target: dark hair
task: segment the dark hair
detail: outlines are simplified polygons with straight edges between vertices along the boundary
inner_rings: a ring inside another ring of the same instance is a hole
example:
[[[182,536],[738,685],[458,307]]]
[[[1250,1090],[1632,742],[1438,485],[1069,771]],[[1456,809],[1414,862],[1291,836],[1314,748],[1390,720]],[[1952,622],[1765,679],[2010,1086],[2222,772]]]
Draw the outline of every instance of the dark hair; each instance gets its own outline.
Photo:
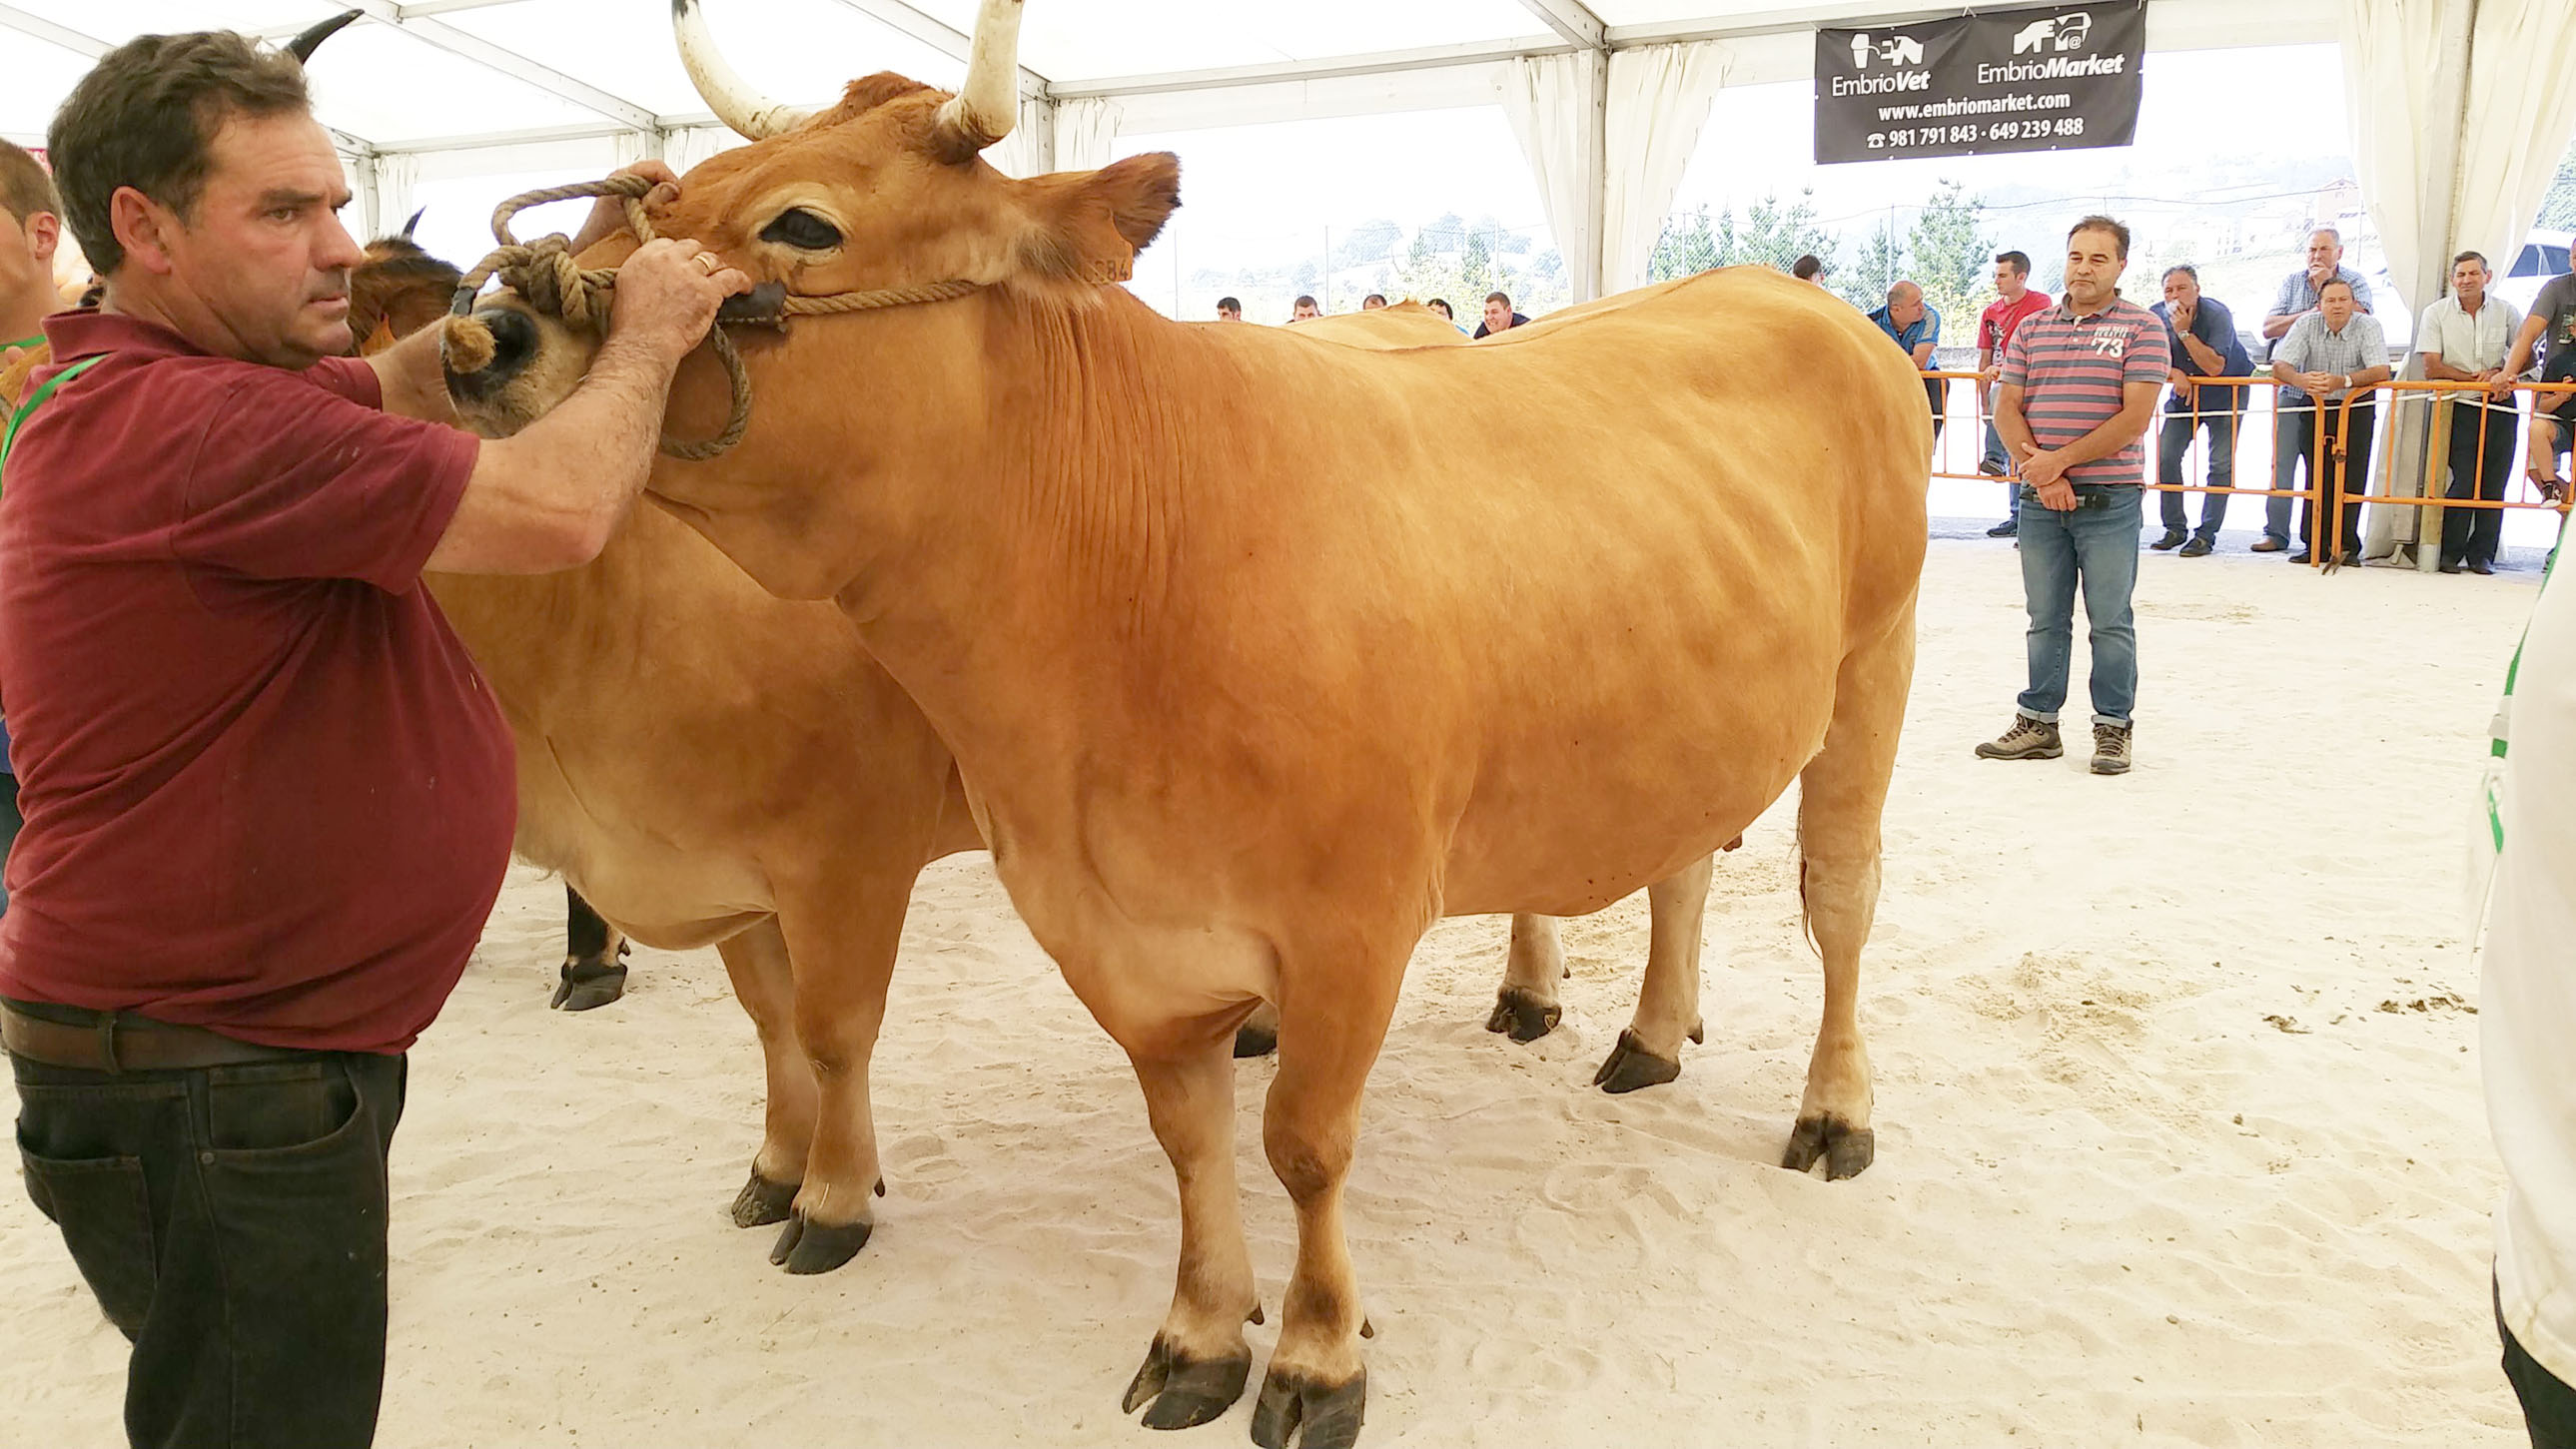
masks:
[[[2011,266],[2017,275],[2026,276],[2031,272],[2031,260],[2024,252],[2017,250],[2007,250],[1997,254],[1994,259],[1997,263]]]
[[[1444,298],[1435,297],[1428,300],[1425,305],[1430,308],[1436,309],[1445,317],[1450,317],[1454,322],[1454,315],[1450,303]]]
[[[2096,214],[2084,217],[2072,226],[2068,234],[2068,239],[2087,231],[2098,231],[2110,235],[2115,241],[2119,258],[2125,262],[2129,254],[2132,234],[2126,225],[2108,216]]]
[[[1384,294],[1373,292],[1366,295],[1363,300],[1363,305],[1371,301],[1385,304],[1388,300]]]
[[[125,258],[113,231],[111,201],[118,188],[131,187],[185,217],[197,201],[212,168],[212,138],[235,115],[266,117],[311,111],[303,67],[284,52],[259,50],[248,38],[226,30],[171,36],[145,35],[107,53],[79,83],[58,111],[48,134],[49,156],[65,205],[64,219],[99,275],[113,275]]]
[[[2168,267],[2164,272],[2159,280],[2169,280],[2171,276],[2178,273],[2186,275],[2192,278],[2196,284],[2199,280],[2197,271],[2194,265],[2187,263],[2179,263]]]
[[[0,140],[0,209],[8,210],[22,227],[36,213],[61,215],[61,204],[52,181],[42,165],[26,150],[5,140]]]
[[[2349,282],[2339,277],[2333,277],[2317,289],[2321,300],[2324,291],[2330,288],[2341,287],[2358,302],[2358,291]]]
[[[1219,311],[1230,311],[1238,313],[1243,309],[1239,298],[1232,296],[1225,296],[1218,299],[1216,306]]]
[[[2491,266],[2484,254],[2473,250],[2460,252],[2452,258],[2451,266],[2455,269],[2462,262],[2474,260],[2479,264],[2482,270],[2491,270]]]
[[[1320,305],[1315,297],[1310,294],[1301,295],[1294,299],[1293,306],[1303,306],[1314,307],[1320,312]]]
[[[1512,305],[1510,297],[1505,293],[1498,290],[1489,293],[1484,300],[1488,303],[1500,302],[1508,308]]]
[[[1813,254],[1805,254],[1796,259],[1790,270],[1793,276],[1801,280],[1812,280],[1825,271],[1822,261]]]

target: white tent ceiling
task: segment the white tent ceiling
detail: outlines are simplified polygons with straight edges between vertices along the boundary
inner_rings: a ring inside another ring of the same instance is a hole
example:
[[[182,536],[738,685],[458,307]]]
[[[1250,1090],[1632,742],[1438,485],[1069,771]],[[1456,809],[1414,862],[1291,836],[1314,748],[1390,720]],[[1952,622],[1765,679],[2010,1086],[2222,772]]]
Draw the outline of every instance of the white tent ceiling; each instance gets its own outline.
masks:
[[[1399,110],[1417,89],[1429,104],[1451,104],[1460,78],[1436,73],[1496,66],[1512,57],[1710,38],[1741,39],[1772,59],[1735,80],[1802,75],[1814,25],[1920,11],[1867,1],[1784,6],[1777,0],[1397,0],[1030,0],[1022,45],[1024,87],[1035,100],[1170,96],[1156,119],[1186,123],[1227,109],[1186,99],[1248,87],[1366,79],[1358,100],[1297,96],[1293,104],[1310,111]],[[675,59],[664,0],[356,0],[367,19],[332,41],[314,75],[318,109],[356,156],[623,133],[652,136],[712,122]],[[829,98],[852,76],[890,68],[936,84],[955,84],[977,0],[709,0],[708,17],[729,55],[768,91],[802,102]],[[280,38],[334,12],[334,0],[0,0],[0,136],[38,142],[54,108],[100,50],[138,34],[221,25]],[[2330,39],[2331,0],[2158,0],[2150,18],[2165,28],[2272,40]],[[1279,107],[1236,95],[1230,101],[1274,113]]]

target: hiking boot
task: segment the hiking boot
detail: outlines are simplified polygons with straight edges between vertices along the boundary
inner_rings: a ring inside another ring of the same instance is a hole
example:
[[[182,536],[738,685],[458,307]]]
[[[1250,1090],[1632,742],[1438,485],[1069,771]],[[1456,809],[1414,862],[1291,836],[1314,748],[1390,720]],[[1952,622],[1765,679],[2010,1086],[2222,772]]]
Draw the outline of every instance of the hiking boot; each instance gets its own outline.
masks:
[[[2001,478],[2006,476],[2006,471],[2003,465],[1991,459],[1981,459],[1978,465],[1978,472],[1985,477]]]
[[[1974,751],[1979,758],[2013,760],[2042,760],[2059,758],[2063,752],[2058,725],[2040,721],[2017,713],[2010,728],[1995,740],[1978,744]]]
[[[2159,539],[2148,546],[2155,551],[2171,551],[2184,545],[2188,540],[2188,535],[2179,531],[2168,531]]]
[[[2194,536],[2179,549],[2179,556],[2187,558],[2208,556],[2213,550],[2214,544],[2212,540],[2206,537]]]
[[[2287,542],[2267,535],[2249,547],[2251,552],[2263,553],[2285,552],[2288,548]]]
[[[2013,538],[2017,536],[2017,521],[2009,519],[1992,527],[1985,532],[1988,538]]]
[[[2131,726],[2095,724],[2093,728],[2094,752],[2089,765],[2090,772],[2097,775],[2126,774],[2131,766]]]

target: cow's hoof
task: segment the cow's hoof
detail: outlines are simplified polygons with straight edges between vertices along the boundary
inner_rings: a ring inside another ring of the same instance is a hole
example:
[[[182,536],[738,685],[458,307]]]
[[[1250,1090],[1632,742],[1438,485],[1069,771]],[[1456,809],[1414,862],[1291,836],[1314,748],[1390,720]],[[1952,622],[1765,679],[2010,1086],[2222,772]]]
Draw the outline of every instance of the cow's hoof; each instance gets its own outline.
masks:
[[[1870,1166],[1874,1158],[1874,1135],[1871,1128],[1855,1127],[1841,1117],[1830,1113],[1815,1117],[1803,1117],[1796,1123],[1781,1165],[1793,1171],[1806,1172],[1820,1159],[1825,1162],[1827,1180],[1840,1180],[1856,1176]]]
[[[584,1011],[619,1000],[622,996],[628,969],[623,963],[605,966],[568,962],[562,967],[559,982],[550,1003],[553,1008],[570,1011]]]
[[[1221,1359],[1198,1359],[1175,1349],[1159,1333],[1122,1399],[1122,1412],[1132,1413],[1141,1405],[1147,1406],[1141,1423],[1153,1429],[1180,1429],[1207,1423],[1222,1415],[1243,1395],[1251,1362],[1248,1349]]]
[[[1596,1072],[1593,1084],[1612,1094],[1619,1094],[1674,1081],[1680,1073],[1680,1062],[1657,1056],[1645,1047],[1632,1030],[1623,1030],[1612,1052]]]
[[[770,1181],[755,1166],[730,1208],[731,1219],[737,1227],[748,1228],[780,1222],[788,1218],[800,1183]]]
[[[813,1223],[800,1212],[792,1212],[770,1254],[771,1263],[794,1275],[812,1275],[831,1271],[845,1264],[863,1248],[872,1233],[872,1224],[864,1221],[843,1225]]]
[[[1257,1401],[1251,1427],[1251,1438],[1264,1449],[1283,1449],[1292,1435],[1303,1427],[1302,1449],[1350,1449],[1356,1443],[1364,1414],[1366,1375],[1364,1367],[1345,1384],[1327,1385],[1273,1368],[1266,1376]]]
[[[1272,1055],[1277,1049],[1277,1032],[1248,1022],[1237,1029],[1232,1054],[1237,1059],[1248,1059]]]
[[[1525,1043],[1538,1040],[1551,1032],[1561,1021],[1561,1007],[1555,1003],[1542,1001],[1521,988],[1505,987],[1498,992],[1498,1001],[1486,1024],[1488,1032],[1508,1033],[1513,1041]]]

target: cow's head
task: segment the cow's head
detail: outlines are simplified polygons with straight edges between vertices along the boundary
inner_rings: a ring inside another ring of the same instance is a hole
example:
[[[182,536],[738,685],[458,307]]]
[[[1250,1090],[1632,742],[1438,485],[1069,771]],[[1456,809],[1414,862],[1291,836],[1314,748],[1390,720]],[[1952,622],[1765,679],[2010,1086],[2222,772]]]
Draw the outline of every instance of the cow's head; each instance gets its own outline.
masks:
[[[961,280],[985,289],[1077,308],[1096,305],[1102,285],[1124,279],[1177,204],[1177,158],[1165,153],[1133,157],[1097,171],[1012,179],[981,161],[981,152],[1009,132],[1017,119],[1016,37],[1023,0],[984,0],[967,78],[954,96],[889,72],[851,82],[837,106],[812,114],[774,103],[756,93],[716,52],[696,0],[673,0],[674,25],[683,62],[712,111],[754,144],[721,153],[688,172],[678,201],[650,217],[659,234],[691,238],[758,280],[782,281],[792,296],[820,296]],[[449,326],[449,391],[469,424],[491,435],[507,435],[560,402],[580,380],[600,339],[537,313],[507,292],[481,299],[467,324]],[[612,264],[635,244],[621,235],[581,259],[588,267]],[[794,327],[864,328],[869,318],[808,319]],[[703,349],[691,362],[700,393],[710,372]]]

